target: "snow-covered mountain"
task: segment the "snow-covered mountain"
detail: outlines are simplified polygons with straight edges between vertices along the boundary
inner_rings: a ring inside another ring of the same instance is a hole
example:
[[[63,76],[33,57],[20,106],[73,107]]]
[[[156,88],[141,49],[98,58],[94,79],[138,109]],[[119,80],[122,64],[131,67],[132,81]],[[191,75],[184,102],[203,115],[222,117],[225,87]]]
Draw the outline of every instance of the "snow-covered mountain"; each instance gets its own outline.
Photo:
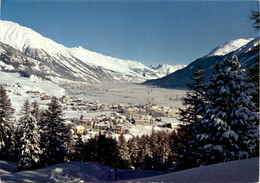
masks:
[[[189,64],[188,66],[171,74],[161,78],[147,81],[143,84],[150,85],[154,85],[166,88],[182,88],[186,89],[187,87],[186,83],[190,83],[190,77],[191,73],[195,71],[196,69],[201,68],[205,70],[206,76],[206,81],[208,80],[213,68],[212,66],[226,58],[231,58],[233,54],[237,55],[240,63],[247,68],[254,66],[259,59],[259,37],[253,39],[248,39],[243,41],[243,39],[239,39],[236,41],[231,41],[226,44],[225,43],[226,47],[222,45],[217,47],[219,49],[214,49],[210,54],[197,59]]]
[[[68,48],[51,40],[28,28],[19,25],[19,24],[8,21],[0,21],[0,51],[1,55],[0,66],[4,70],[26,70],[32,72],[38,72],[48,76],[50,79],[61,82],[66,80],[75,81],[86,81],[90,83],[119,80],[117,81],[140,82],[149,79],[157,78],[164,75],[159,71],[154,70],[136,61],[124,60],[107,56],[94,52],[88,50],[81,47],[73,48]]]
[[[248,39],[252,41],[250,41],[246,44],[240,47],[236,50],[235,49],[235,54],[238,55],[242,54],[243,53],[247,53],[251,51],[252,51],[258,47],[259,47],[259,44],[260,40],[259,42],[259,37],[258,37],[254,39]]]
[[[209,56],[222,56],[234,51],[243,46],[247,44],[254,39],[252,38],[248,38],[250,39],[240,39],[232,40],[221,45],[213,49],[209,54]]]
[[[152,69],[157,71],[157,74],[159,77],[163,77],[172,73],[180,69],[184,69],[183,68],[187,66],[185,65],[172,65],[164,64],[160,64],[158,65],[154,65],[148,66]]]

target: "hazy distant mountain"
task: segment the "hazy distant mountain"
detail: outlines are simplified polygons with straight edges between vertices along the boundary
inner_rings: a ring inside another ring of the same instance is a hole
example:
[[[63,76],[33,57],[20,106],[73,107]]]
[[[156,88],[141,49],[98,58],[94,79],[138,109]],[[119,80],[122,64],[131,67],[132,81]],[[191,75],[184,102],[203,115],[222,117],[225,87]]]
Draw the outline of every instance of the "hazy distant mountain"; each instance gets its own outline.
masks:
[[[230,58],[233,54],[237,55],[239,60],[244,67],[250,67],[254,65],[259,59],[259,37],[252,40],[252,39],[241,41],[242,40],[235,41],[231,41],[232,44],[224,44],[226,46],[220,46],[209,54],[192,62],[186,67],[160,79],[149,80],[143,83],[149,85],[154,85],[159,87],[172,88],[183,88],[183,89],[187,88],[186,84],[190,81],[190,76],[192,72],[199,68],[205,69],[207,76],[206,80],[208,80],[212,69],[212,66],[216,63],[221,61],[225,58]],[[233,47],[239,47],[235,50],[231,49],[231,45],[233,45]],[[239,44],[236,46],[235,45],[236,41]],[[245,44],[243,43],[248,42]]]
[[[124,60],[107,56],[94,52],[88,50],[81,47],[75,48],[68,48],[45,37],[30,29],[9,21],[0,21],[0,55],[1,53],[0,67],[2,70],[15,71],[21,70],[23,71],[37,73],[45,76],[56,82],[66,82],[67,80],[74,81],[86,81],[89,83],[93,83],[107,81],[113,81],[142,82],[148,79],[152,79],[165,76],[164,72],[151,69],[139,62],[135,61]]]
[[[172,73],[176,71],[185,67],[187,66],[185,65],[172,65],[164,64],[160,64],[158,65],[154,65],[148,66],[152,69],[157,71],[157,74],[159,77],[163,77]]]

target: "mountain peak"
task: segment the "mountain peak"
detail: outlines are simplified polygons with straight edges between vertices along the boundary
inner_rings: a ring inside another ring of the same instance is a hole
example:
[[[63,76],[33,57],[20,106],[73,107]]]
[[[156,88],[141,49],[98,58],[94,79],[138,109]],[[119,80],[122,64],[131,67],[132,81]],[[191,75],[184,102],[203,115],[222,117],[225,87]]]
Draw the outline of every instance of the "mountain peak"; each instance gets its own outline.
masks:
[[[136,61],[125,60],[108,56],[106,56],[96,52],[87,50],[81,46],[72,48],[68,48],[50,39],[45,37],[31,29],[10,21],[6,21],[0,20],[0,42],[12,48],[12,49],[17,50],[25,57],[29,56],[31,58],[35,59],[34,69],[38,69],[42,71],[37,65],[45,66],[48,68],[45,72],[52,73],[56,76],[65,76],[74,80],[76,78],[94,82],[98,81],[102,82],[103,79],[112,80],[135,82],[141,82],[147,79],[153,79],[165,76],[164,74],[148,67],[141,63]],[[22,65],[25,59],[18,59],[17,57],[16,62]],[[38,63],[39,59],[42,63]]]
[[[209,56],[222,56],[234,51],[243,46],[247,44],[254,39],[252,38],[248,38],[250,39],[240,39],[232,40],[221,45],[213,49],[209,54]]]
[[[1,20],[0,21],[0,42],[7,44],[22,52],[25,52],[27,48],[40,49],[45,51],[49,53],[61,53],[59,52],[65,53],[66,51],[66,47],[62,45],[57,43],[50,39],[45,37],[31,29],[20,25],[11,21]]]
[[[171,74],[172,73],[176,71],[185,67],[187,66],[185,65],[172,65],[164,64],[160,64],[158,65],[154,65],[148,66],[152,69],[156,71],[157,71],[157,75],[160,77]]]

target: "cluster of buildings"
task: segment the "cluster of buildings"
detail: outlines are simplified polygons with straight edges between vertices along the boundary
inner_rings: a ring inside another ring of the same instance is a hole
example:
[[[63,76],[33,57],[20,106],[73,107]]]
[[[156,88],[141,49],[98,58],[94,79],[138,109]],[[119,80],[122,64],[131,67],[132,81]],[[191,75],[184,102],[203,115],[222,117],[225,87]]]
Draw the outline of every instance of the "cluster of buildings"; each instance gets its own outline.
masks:
[[[65,125],[70,128],[69,135],[84,135],[88,133],[88,131],[93,131],[97,132],[101,131],[106,133],[128,134],[133,125],[144,126],[152,126],[157,125],[157,122],[161,121],[161,117],[174,117],[177,110],[171,107],[158,106],[149,102],[148,104],[132,105],[127,106],[122,104],[114,105],[107,105],[103,104],[98,101],[87,101],[81,98],[75,99],[74,97],[62,96],[59,100],[64,111],[76,111],[79,113],[85,114],[83,112],[91,113],[92,112],[102,112],[106,111],[110,114],[109,116],[103,115],[98,116],[89,118],[86,118],[83,116],[75,121],[75,119],[65,121]],[[27,93],[32,94],[32,97],[40,97],[41,100],[51,100],[57,97],[52,96],[48,96],[44,93],[40,93],[39,91],[27,91]],[[171,129],[171,125],[167,124],[163,126]]]
[[[110,116],[102,115],[97,117],[89,118],[84,118],[78,121],[78,123],[76,124],[67,120],[64,124],[71,127],[70,131],[70,135],[84,135],[89,131],[94,131],[98,132],[101,131],[109,133],[110,132],[118,134],[125,134],[129,133],[129,129],[131,129],[133,124],[126,117],[126,116],[118,114],[119,113],[114,113]],[[71,126],[69,125],[74,125],[75,126]]]
[[[177,110],[172,107],[168,107],[162,106],[160,107],[155,104],[152,104],[150,101],[148,104],[144,104],[128,106],[122,106],[118,105],[121,107],[117,110],[121,110],[120,112],[124,113],[127,116],[131,118],[133,118],[137,115],[147,115],[151,116],[155,118],[164,117],[173,117],[177,114]]]
[[[103,111],[107,110],[107,108],[105,104],[100,104],[98,100],[92,101],[88,101],[81,99],[83,98],[77,99],[73,99],[75,98],[71,97],[70,100],[63,101],[62,103],[67,105],[67,109],[68,108],[74,111],[87,111],[91,112],[96,111]]]
[[[38,91],[35,91],[29,90],[25,92],[28,94],[29,94],[33,95],[30,97],[35,98],[39,98],[43,101],[46,101],[51,100],[57,98],[54,96],[45,95],[47,94],[43,92],[44,93],[42,93]]]
[[[161,117],[167,117],[172,116],[176,114],[176,112],[173,108],[159,107],[155,105],[150,104],[131,106],[127,106],[118,104],[120,105],[109,105],[104,108],[113,113],[110,116],[102,115],[90,118],[81,117],[81,119],[78,119],[76,123],[67,120],[66,125],[71,127],[70,130],[70,135],[85,135],[89,131],[93,131],[97,132],[101,131],[107,133],[125,134],[129,134],[131,129],[133,125],[142,126],[153,126],[157,125],[157,122],[161,121]],[[172,127],[169,123],[163,126],[164,127],[170,128]]]
[[[74,97],[69,97],[65,95],[57,99],[60,101],[63,110],[67,110],[78,111],[78,112],[83,111],[91,112],[96,111],[102,111],[107,110],[106,105],[104,104],[100,104],[99,101],[86,101],[82,99],[74,99]],[[30,96],[33,98],[38,98],[44,102],[45,101],[44,105],[45,104],[47,104],[46,102],[51,100],[56,99],[56,97],[47,95],[38,91],[35,91],[29,90],[25,92],[32,95]],[[38,104],[42,104],[44,103],[40,103]]]

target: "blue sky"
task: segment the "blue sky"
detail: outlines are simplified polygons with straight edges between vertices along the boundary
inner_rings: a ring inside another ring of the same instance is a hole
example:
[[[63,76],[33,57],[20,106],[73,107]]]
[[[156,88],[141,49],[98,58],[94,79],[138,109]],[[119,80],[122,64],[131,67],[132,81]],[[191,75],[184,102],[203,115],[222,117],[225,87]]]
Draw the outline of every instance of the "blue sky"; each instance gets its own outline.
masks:
[[[30,28],[51,39],[68,47],[74,47],[81,46],[92,51],[119,58],[139,61],[147,65],[163,63],[172,65],[181,64],[188,64],[196,59],[205,55],[210,52],[213,48],[221,44],[234,39],[256,37],[258,36],[257,32],[252,28],[252,23],[248,18],[251,10],[256,10],[258,6],[258,1],[155,1],[157,0],[149,1],[120,0],[114,1],[110,0],[106,1],[82,0],[2,0],[2,19],[6,20],[10,20]]]

